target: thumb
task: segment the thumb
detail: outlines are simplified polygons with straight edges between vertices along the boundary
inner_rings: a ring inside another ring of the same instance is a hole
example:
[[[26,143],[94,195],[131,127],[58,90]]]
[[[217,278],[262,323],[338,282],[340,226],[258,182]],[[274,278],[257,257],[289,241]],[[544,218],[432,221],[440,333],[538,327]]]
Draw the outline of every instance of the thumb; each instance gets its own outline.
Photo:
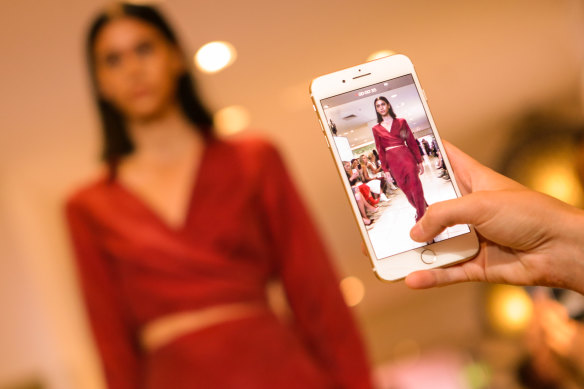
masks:
[[[410,237],[414,240],[420,242],[428,241],[432,239],[446,228],[459,224],[480,224],[485,214],[485,195],[479,192],[475,192],[466,196],[433,204],[428,207],[423,217],[414,226],[410,232]]]

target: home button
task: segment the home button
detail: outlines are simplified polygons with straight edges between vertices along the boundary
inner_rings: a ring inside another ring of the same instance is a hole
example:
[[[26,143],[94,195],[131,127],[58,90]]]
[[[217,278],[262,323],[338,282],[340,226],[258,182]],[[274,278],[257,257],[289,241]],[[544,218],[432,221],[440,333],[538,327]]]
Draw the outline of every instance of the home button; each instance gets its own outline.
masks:
[[[434,263],[436,261],[436,257],[435,253],[431,250],[425,249],[421,254],[421,259],[424,263],[429,265]]]

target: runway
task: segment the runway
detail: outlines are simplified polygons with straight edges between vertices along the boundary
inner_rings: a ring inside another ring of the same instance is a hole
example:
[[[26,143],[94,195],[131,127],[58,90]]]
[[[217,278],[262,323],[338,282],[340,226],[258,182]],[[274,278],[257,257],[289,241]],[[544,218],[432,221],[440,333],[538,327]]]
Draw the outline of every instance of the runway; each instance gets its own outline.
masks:
[[[399,188],[390,197],[390,205],[381,208],[374,217],[375,222],[368,230],[377,258],[382,258],[416,248],[426,244],[413,241],[409,236],[409,232],[415,223],[415,209],[411,206],[403,192]],[[424,190],[425,199],[429,205],[441,201],[457,197],[451,182],[452,181],[437,177],[442,171],[436,168],[437,159],[432,157],[424,156],[424,174],[420,177]],[[435,238],[435,241],[440,241],[469,231],[467,225],[459,225],[448,228]]]

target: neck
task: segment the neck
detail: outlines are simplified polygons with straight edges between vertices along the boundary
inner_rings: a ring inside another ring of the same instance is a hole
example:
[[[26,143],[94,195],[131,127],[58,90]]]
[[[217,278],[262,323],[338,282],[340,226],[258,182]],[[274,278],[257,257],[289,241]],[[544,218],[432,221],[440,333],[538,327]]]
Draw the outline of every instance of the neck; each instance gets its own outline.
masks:
[[[389,113],[387,114],[382,116],[383,121],[388,122],[394,121],[393,120],[393,119],[389,114]]]
[[[201,137],[193,126],[178,107],[174,107],[158,117],[145,120],[131,120],[127,122],[128,129],[128,133],[135,147],[132,158],[152,163],[158,163],[173,162],[187,155],[192,151],[194,146],[201,141]]]

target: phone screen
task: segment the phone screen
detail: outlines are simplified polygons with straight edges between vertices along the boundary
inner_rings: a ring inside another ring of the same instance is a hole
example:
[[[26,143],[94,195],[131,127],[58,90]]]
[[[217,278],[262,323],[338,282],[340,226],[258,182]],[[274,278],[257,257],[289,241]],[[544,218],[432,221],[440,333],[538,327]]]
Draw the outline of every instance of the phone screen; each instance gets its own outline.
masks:
[[[320,101],[334,140],[333,144],[343,163],[344,171],[343,179],[349,183],[367,231],[368,236],[377,258],[381,259],[427,245],[412,240],[408,233],[418,219],[422,217],[428,205],[444,200],[456,198],[456,193],[445,165],[434,132],[411,74],[399,77],[324,99]],[[447,229],[435,238],[434,243],[471,232],[467,225],[457,225]]]

